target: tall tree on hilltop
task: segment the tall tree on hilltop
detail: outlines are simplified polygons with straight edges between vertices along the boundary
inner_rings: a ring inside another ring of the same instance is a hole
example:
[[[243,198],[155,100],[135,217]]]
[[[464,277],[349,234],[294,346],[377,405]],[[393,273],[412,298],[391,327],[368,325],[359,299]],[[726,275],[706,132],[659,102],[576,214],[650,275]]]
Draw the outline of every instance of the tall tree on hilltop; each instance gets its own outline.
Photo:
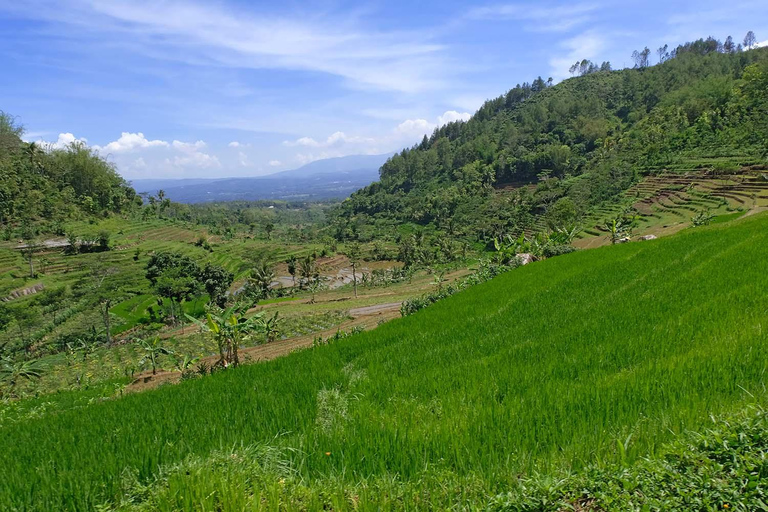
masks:
[[[736,48],[733,40],[732,36],[728,35],[723,45],[723,49],[724,53],[734,53]]]
[[[757,41],[757,39],[754,32],[750,30],[746,35],[743,42],[743,46],[747,48],[747,49],[751,49],[756,45]]]
[[[663,45],[665,46],[660,47],[657,49],[657,53],[659,61],[659,63],[662,63],[669,58],[668,45],[668,44]]]
[[[632,58],[635,64],[635,69],[640,69],[648,67],[649,63],[650,48],[646,47],[641,51],[637,51],[637,50],[632,53]]]

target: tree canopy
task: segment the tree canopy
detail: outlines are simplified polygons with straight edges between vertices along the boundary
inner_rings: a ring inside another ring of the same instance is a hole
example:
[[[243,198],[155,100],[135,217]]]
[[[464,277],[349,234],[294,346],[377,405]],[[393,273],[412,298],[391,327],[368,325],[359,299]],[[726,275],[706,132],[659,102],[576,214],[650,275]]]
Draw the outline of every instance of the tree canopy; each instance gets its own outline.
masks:
[[[65,222],[129,210],[141,205],[141,199],[117,172],[114,166],[99,156],[96,152],[80,142],[74,142],[63,148],[23,140],[24,129],[13,116],[0,111],[0,227],[7,229],[19,229],[25,234],[38,231],[57,232]]]
[[[727,157],[762,160],[768,150],[767,99],[768,48],[724,53],[723,45],[713,37],[681,45],[670,52],[666,46],[657,51],[661,64],[650,66],[648,48],[638,53],[637,68],[609,71],[583,60],[571,69],[581,75],[552,86],[542,79],[516,86],[504,95],[486,102],[468,122],[453,122],[436,129],[420,143],[391,157],[380,169],[380,180],[357,192],[329,214],[335,236],[342,240],[368,241],[382,236],[402,240],[421,230],[489,241],[500,235],[530,229],[552,208],[560,212],[573,210],[576,216],[624,191],[646,173],[655,172],[684,159]],[[568,199],[568,208],[559,202]]]

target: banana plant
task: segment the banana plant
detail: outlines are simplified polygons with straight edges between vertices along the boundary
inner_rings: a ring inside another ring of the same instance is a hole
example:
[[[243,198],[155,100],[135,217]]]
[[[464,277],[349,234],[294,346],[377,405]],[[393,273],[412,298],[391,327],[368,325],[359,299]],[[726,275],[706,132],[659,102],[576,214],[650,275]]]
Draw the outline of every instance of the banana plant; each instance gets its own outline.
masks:
[[[570,245],[582,231],[581,227],[575,224],[573,224],[566,226],[557,226],[549,236],[550,241],[558,245]]]
[[[615,218],[609,222],[606,226],[608,232],[608,236],[612,244],[617,244],[621,239],[628,238],[631,234],[631,227],[627,221],[623,218]]]
[[[266,318],[264,317],[260,318],[258,322],[260,330],[262,330],[266,337],[266,341],[269,343],[274,342],[281,333],[280,330],[278,320],[278,311],[273,316]]]
[[[161,355],[173,355],[172,351],[160,345],[160,337],[156,336],[151,341],[145,340],[140,341],[140,345],[144,352],[144,355],[140,361],[141,366],[148,361],[151,363],[153,376],[157,374],[157,369],[158,357]]]
[[[181,357],[174,356],[174,363],[176,368],[181,372],[183,372],[187,370],[201,358],[199,357],[194,357],[188,354],[186,354]]]
[[[239,348],[242,343],[247,340],[254,331],[260,330],[260,321],[264,313],[257,313],[249,318],[245,316],[241,306],[235,305],[217,314],[212,311],[207,312],[205,322],[188,315],[188,318],[200,327],[202,331],[211,333],[213,338],[217,345],[220,357],[217,364],[221,366],[239,365]]]
[[[435,274],[433,281],[433,285],[436,287],[436,291],[438,292],[442,291],[443,286],[444,284],[447,280],[445,277],[445,271],[439,271],[441,272]]]
[[[8,387],[10,396],[15,396],[15,388],[21,379],[30,380],[42,378],[44,371],[39,361],[24,361],[14,362],[8,358],[4,358],[0,360],[0,382]],[[2,389],[0,389],[0,396],[2,396]]]
[[[544,233],[538,233],[534,236],[530,238],[525,236],[525,233],[521,233],[517,238],[508,235],[501,241],[498,239],[494,239],[494,246],[497,252],[496,262],[500,264],[507,265],[519,254],[531,254],[537,260],[543,258],[545,249],[550,242],[548,235]]]

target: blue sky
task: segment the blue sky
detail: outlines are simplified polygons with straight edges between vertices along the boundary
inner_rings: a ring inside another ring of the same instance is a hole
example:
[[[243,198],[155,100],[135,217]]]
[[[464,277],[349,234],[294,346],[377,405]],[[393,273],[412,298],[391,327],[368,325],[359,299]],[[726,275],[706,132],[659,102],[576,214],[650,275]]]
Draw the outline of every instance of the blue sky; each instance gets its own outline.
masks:
[[[752,29],[761,41],[768,39],[768,11],[765,0],[702,1],[610,1],[488,2],[378,0],[370,2],[284,2],[139,0],[0,0],[0,109],[17,116],[27,129],[27,138],[61,145],[75,139],[85,140],[113,162],[126,178],[173,178],[259,175],[296,167],[316,159],[353,154],[385,153],[410,145],[442,123],[466,118],[486,100],[537,76],[566,79],[569,66],[578,59],[609,60],[615,68],[630,65],[631,50],[677,44],[707,35],[739,41]]]

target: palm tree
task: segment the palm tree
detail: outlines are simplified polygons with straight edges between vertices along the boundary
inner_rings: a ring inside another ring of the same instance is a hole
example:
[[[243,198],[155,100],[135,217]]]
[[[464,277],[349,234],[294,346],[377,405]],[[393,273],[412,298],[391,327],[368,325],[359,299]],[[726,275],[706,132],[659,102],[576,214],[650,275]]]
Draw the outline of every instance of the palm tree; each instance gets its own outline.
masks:
[[[142,340],[140,344],[144,351],[144,355],[140,362],[143,365],[148,360],[151,362],[153,376],[157,374],[157,360],[160,355],[172,355],[172,351],[160,345],[160,337],[158,335],[150,341]]]
[[[317,269],[316,263],[312,255],[308,255],[301,259],[299,265],[300,275],[301,273],[300,287],[303,287],[312,283],[310,282],[320,277],[319,276]]]
[[[261,290],[263,297],[268,297],[271,285],[275,277],[275,274],[273,270],[266,261],[263,261],[255,267],[251,272],[251,278],[256,286]]]
[[[28,144],[26,148],[26,152],[30,162],[31,169],[34,171],[39,171],[41,166],[40,163],[40,159],[42,152],[40,145],[34,142]]]

